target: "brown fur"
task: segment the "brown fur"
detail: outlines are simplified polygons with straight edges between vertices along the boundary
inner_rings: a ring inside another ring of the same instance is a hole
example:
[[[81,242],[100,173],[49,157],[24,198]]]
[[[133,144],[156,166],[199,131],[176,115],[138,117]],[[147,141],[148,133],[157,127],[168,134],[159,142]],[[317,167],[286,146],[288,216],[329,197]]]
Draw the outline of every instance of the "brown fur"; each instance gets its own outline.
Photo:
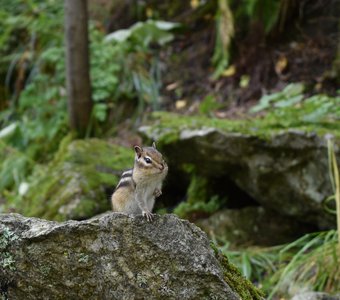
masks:
[[[161,194],[161,190],[162,182],[166,176],[168,171],[168,167],[161,154],[154,146],[142,148],[138,146],[135,146],[135,162],[133,170],[127,171],[123,173],[120,181],[118,184],[116,189],[111,198],[113,211],[122,212],[130,214],[142,214],[146,216],[148,220],[152,220],[152,211],[156,197]]]

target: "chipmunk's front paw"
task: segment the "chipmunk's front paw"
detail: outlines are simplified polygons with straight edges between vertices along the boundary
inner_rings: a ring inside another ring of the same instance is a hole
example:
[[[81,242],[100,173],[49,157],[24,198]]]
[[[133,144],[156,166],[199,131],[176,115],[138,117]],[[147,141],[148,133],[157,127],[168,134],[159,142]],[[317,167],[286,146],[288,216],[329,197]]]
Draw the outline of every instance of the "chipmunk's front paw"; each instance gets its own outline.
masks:
[[[159,189],[155,189],[155,190],[153,194],[155,198],[156,196],[156,198],[162,195],[162,191]]]
[[[152,222],[154,217],[154,213],[153,215],[150,211],[143,211],[142,214],[147,220],[148,222]]]

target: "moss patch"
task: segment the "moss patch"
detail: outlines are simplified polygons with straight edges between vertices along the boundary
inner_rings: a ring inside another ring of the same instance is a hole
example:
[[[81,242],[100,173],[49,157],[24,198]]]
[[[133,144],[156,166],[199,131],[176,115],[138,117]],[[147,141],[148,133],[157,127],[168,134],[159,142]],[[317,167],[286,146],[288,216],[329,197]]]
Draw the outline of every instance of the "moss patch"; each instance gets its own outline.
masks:
[[[30,179],[30,187],[28,193],[23,197],[18,196],[13,204],[15,209],[24,215],[44,218],[52,220],[81,219],[87,218],[110,209],[110,195],[118,181],[122,171],[132,166],[133,162],[133,150],[111,144],[107,142],[96,139],[87,139],[89,140],[64,141],[54,159],[48,166],[37,166],[34,171]]]
[[[175,208],[174,213],[178,215],[179,217],[184,218],[191,220],[195,219],[199,216],[205,215],[209,215],[218,210],[221,206],[222,200],[215,195],[210,197],[208,192],[209,190],[209,183],[207,178],[194,174],[193,173],[191,180],[187,193],[187,200],[181,203]]]
[[[240,120],[232,120],[211,118],[202,116],[185,116],[172,113],[160,112],[152,114],[152,127],[147,129],[147,135],[152,136],[158,140],[158,143],[165,144],[169,144],[179,139],[181,130],[188,129],[215,128],[227,132],[232,132],[255,136],[266,139],[271,137],[273,135],[288,130],[297,130],[310,133],[310,132],[318,134],[320,136],[327,134],[331,134],[336,137],[340,137],[340,123],[336,120],[323,120],[319,122],[309,122],[302,120],[298,120],[299,116],[292,114],[291,121],[287,120],[287,116],[278,117],[274,118],[272,114],[269,114],[265,117]]]
[[[214,251],[216,257],[222,265],[224,272],[224,280],[226,281],[233,291],[235,291],[238,293],[242,300],[264,300],[264,294],[261,290],[257,288],[247,279],[242,275],[235,265],[229,262],[228,258],[222,253],[218,250],[214,243],[209,244]]]

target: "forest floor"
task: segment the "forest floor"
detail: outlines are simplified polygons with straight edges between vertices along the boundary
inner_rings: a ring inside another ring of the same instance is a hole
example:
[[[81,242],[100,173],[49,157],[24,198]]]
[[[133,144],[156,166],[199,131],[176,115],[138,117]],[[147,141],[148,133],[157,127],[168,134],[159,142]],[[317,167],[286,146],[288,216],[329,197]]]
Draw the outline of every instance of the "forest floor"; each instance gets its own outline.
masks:
[[[338,47],[339,33],[334,11],[330,11],[331,1],[327,1],[326,5],[321,9],[317,7],[313,7],[302,16],[286,26],[284,31],[278,31],[266,36],[258,25],[254,24],[247,34],[242,36],[237,31],[231,49],[231,64],[218,80],[212,80],[213,69],[211,60],[214,51],[215,31],[215,25],[213,21],[207,22],[202,26],[203,19],[190,28],[188,32],[178,36],[167,49],[161,51],[160,57],[163,64],[163,87],[161,92],[163,104],[167,110],[187,114],[197,113],[200,109],[201,104],[207,96],[212,97],[216,104],[211,104],[214,116],[221,118],[242,118],[247,117],[248,108],[258,101],[262,95],[280,90],[290,82],[301,82],[305,84],[307,94],[325,93],[331,95],[335,95],[338,85],[334,64]]]
[[[216,30],[216,21],[213,14],[203,14],[198,17],[188,4],[186,9],[182,9],[180,14],[169,16],[168,9],[169,4],[164,4],[163,12],[158,11],[161,20],[177,22],[183,25],[181,30],[175,33],[175,39],[165,47],[161,48],[155,47],[155,54],[158,58],[161,75],[160,106],[162,110],[188,115],[201,114],[223,119],[243,119],[251,117],[249,109],[258,102],[263,95],[280,91],[289,83],[301,82],[305,85],[304,94],[307,96],[324,93],[332,96],[336,95],[339,85],[339,76],[336,70],[336,56],[339,60],[339,44],[340,36],[337,16],[340,12],[339,5],[333,0],[316,1],[300,10],[298,14],[288,17],[282,28],[277,28],[267,35],[259,23],[254,22],[248,25],[248,30],[240,29],[242,24],[235,24],[235,34],[230,47],[230,64],[218,79],[213,78],[214,70],[212,59],[215,50]],[[118,125],[118,142],[128,145],[141,141],[139,136],[131,133],[131,120]],[[133,25],[137,20],[118,17],[128,9],[123,7],[112,16],[109,31],[110,32]],[[147,111],[153,111],[150,106]],[[157,9],[162,9],[157,5]]]

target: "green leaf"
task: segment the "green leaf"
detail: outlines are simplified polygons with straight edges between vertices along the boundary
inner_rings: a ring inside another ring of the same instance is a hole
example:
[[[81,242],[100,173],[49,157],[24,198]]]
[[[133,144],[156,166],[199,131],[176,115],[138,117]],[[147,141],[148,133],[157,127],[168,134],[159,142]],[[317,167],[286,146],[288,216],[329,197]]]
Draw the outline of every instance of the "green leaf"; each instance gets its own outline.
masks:
[[[245,251],[242,255],[242,272],[244,276],[248,279],[251,277],[252,269],[250,258],[246,252]]]
[[[280,108],[292,106],[298,103],[303,99],[303,95],[299,95],[283,100],[281,100],[279,101],[274,104],[275,107]]]
[[[158,29],[168,31],[179,27],[182,25],[179,23],[170,22],[159,20],[155,20],[157,21],[152,20],[148,20],[147,23],[152,24],[154,24]]]
[[[299,94],[303,93],[304,89],[304,85],[301,83],[292,83],[288,85],[282,90],[282,92],[287,98],[295,96]]]
[[[105,41],[107,41],[108,42],[113,40],[117,42],[123,42],[127,40],[131,35],[131,29],[120,29],[122,30],[118,30],[110,34],[109,34],[105,37]]]
[[[256,113],[271,108],[271,104],[273,103],[274,107],[281,108],[288,107],[300,102],[303,98],[302,94],[305,86],[301,83],[291,83],[285,87],[282,91],[275,93],[267,95],[262,96],[257,105],[253,106],[250,110],[251,113]]]
[[[102,122],[106,120],[107,114],[107,105],[103,103],[96,103],[93,108],[93,111],[94,117],[98,120]]]
[[[250,110],[251,113],[256,113],[260,111],[264,110],[270,107],[270,103],[278,98],[280,99],[281,98],[281,94],[276,93],[276,94],[265,95],[261,97],[258,104],[252,107]]]

